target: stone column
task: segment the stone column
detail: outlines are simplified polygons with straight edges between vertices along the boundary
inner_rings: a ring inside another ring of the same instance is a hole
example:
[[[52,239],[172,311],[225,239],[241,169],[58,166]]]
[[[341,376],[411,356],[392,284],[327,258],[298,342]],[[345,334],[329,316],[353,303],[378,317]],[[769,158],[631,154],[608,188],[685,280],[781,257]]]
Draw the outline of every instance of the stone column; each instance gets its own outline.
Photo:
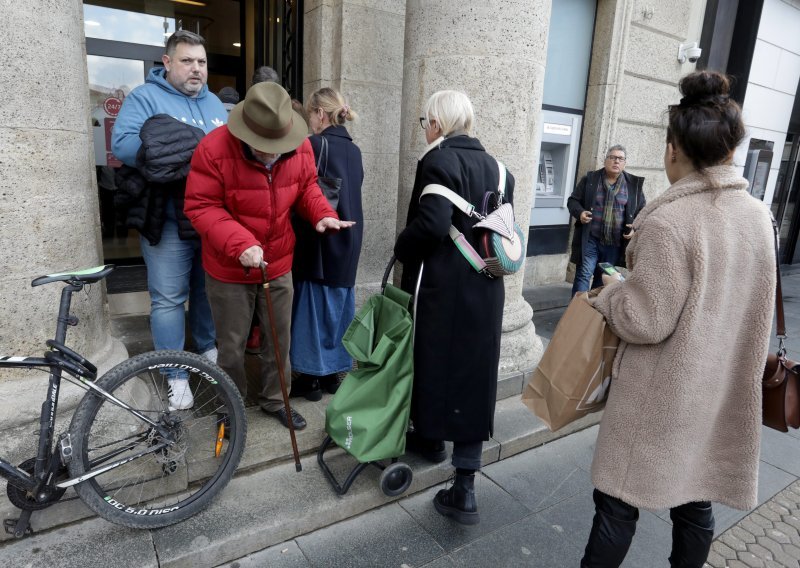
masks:
[[[436,90],[453,89],[464,91],[472,101],[476,114],[475,134],[490,153],[506,164],[515,178],[514,207],[518,224],[528,227],[540,141],[539,120],[542,98],[551,2],[544,0],[408,0],[406,4],[406,22],[397,225],[399,231],[404,225],[418,157],[425,147],[425,139],[418,121],[424,103]],[[531,320],[532,310],[521,296],[524,269],[513,276],[505,278],[506,291],[499,377],[504,380],[498,396],[502,398],[521,388],[523,375],[534,368],[541,355],[542,345]]]
[[[88,85],[81,1],[75,0],[0,0],[0,9],[5,23],[0,30],[0,41],[5,59],[0,71],[0,198],[0,355],[42,355],[45,340],[54,336],[61,286],[56,283],[32,289],[30,281],[38,275],[103,264],[89,112]],[[88,292],[73,295],[73,313],[81,319],[77,327],[68,327],[67,344],[84,355],[103,369],[127,356],[123,345],[110,336],[104,285],[95,285]],[[38,416],[45,389],[41,374],[15,370],[0,373],[0,429]],[[62,391],[62,408],[66,408],[83,393],[73,388]]]

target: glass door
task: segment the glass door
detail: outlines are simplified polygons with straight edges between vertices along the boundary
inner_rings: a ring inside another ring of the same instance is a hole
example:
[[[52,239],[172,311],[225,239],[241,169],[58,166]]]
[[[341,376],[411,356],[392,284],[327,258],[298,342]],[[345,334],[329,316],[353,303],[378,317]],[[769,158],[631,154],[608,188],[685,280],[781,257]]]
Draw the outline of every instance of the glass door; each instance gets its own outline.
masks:
[[[205,37],[209,72],[208,88],[215,93],[225,86],[237,87],[243,95],[244,67],[240,53],[241,45],[240,28],[243,21],[244,5],[237,0],[210,0],[184,3],[167,0],[92,0],[83,4],[93,140],[104,258],[106,262],[113,263],[119,267],[107,281],[109,293],[146,291],[146,270],[141,254],[138,231],[126,229],[124,215],[114,207],[116,170],[123,165],[111,152],[111,134],[114,123],[126,96],[136,87],[144,83],[147,75],[154,66],[160,66],[166,40],[177,28],[193,31]]]
[[[111,152],[111,133],[118,113],[125,98],[133,88],[144,83],[145,75],[145,64],[143,60],[124,59],[95,55],[87,55],[91,116],[102,235],[104,255],[107,262],[124,263],[133,261],[141,256],[136,232],[125,227],[125,219],[117,214],[114,204],[114,196],[116,192],[115,172],[122,164]]]

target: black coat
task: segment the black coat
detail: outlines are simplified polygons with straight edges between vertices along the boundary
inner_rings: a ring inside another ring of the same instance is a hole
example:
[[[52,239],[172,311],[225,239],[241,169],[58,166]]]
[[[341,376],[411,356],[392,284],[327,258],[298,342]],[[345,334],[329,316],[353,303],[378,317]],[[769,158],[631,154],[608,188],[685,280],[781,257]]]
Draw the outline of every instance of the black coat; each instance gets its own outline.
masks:
[[[361,151],[355,144],[344,126],[330,126],[319,135],[312,135],[310,139],[316,162],[319,158],[323,136],[327,141],[327,163],[320,164],[320,175],[341,179],[341,183],[337,213],[340,219],[357,222],[353,227],[330,235],[320,235],[306,221],[296,216],[292,218],[297,240],[294,253],[292,272],[294,281],[313,281],[327,286],[354,287],[364,230],[361,189],[364,176]]]
[[[173,201],[181,239],[197,239],[197,234],[183,211],[186,179],[189,172],[191,158],[198,143],[204,136],[203,130],[178,121],[168,115],[158,114],[145,121],[140,132],[142,143],[137,155],[137,168],[121,167],[116,176],[118,191],[115,197],[115,206],[126,214],[126,227],[135,229],[154,246],[159,243],[165,219],[165,210],[168,199]]]
[[[604,168],[588,172],[579,182],[567,202],[567,206],[570,213],[575,220],[570,261],[577,264],[582,263],[582,250],[587,244],[590,232],[590,224],[583,225],[579,218],[582,211],[591,211],[596,197],[596,190],[604,175]],[[646,200],[643,190],[644,178],[623,171],[629,195],[625,208],[623,226],[633,223],[634,219],[646,204]],[[621,252],[618,263],[621,266],[625,266],[625,250],[629,241],[621,238]]]
[[[497,163],[484,149],[477,139],[464,136],[454,136],[445,140],[421,158],[417,168],[406,227],[399,236],[395,245],[395,254],[403,264],[402,288],[414,294],[422,261],[422,278],[416,297],[414,360],[414,387],[412,401],[412,418],[419,433],[426,438],[459,441],[488,440],[493,430],[504,297],[503,279],[491,280],[474,270],[458,250],[447,233],[452,223],[477,250],[478,244],[471,227],[476,221],[455,208],[449,200],[437,195],[427,195],[420,201],[421,190],[430,183],[442,184],[478,207],[486,191],[496,191],[499,179]],[[512,201],[514,180],[509,173],[506,185],[506,201]]]

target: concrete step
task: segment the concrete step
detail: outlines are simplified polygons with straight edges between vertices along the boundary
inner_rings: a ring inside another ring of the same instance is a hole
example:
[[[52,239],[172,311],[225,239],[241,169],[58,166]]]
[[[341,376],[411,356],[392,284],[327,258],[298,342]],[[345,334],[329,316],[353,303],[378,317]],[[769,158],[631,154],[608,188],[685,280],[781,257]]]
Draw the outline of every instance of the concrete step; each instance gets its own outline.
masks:
[[[281,426],[276,419],[263,414],[257,406],[249,406],[247,410],[249,431],[246,449],[239,468],[239,474],[292,461],[288,431]],[[311,456],[316,453],[324,438],[325,407],[332,396],[326,393],[321,401],[316,403],[300,398],[292,398],[292,406],[306,418],[308,425],[306,429],[297,433],[298,448],[302,455]],[[34,514],[32,524],[35,531],[48,530],[91,517],[93,513],[80,501],[71,488],[60,501],[49,508]],[[38,428],[38,421],[9,428],[0,442],[0,454],[16,465],[36,455],[36,432]],[[143,351],[152,348],[147,339],[137,342],[136,338],[150,333],[145,326],[146,318],[131,315],[125,321],[123,336],[128,347],[140,345]],[[515,372],[498,378],[497,400],[518,397],[530,373]],[[252,381],[248,392],[257,392],[258,358],[248,354],[247,359],[248,378]],[[73,410],[60,408],[56,428],[56,433],[67,431]],[[19,511],[5,499],[0,499],[0,517],[5,519],[18,517]],[[81,389],[65,383],[63,391],[82,393]],[[0,542],[12,539],[10,535],[0,531]],[[4,491],[7,482],[0,477],[0,491]],[[501,423],[504,419],[498,407],[497,422]]]
[[[92,551],[100,565],[114,564],[115,568],[146,565],[154,553],[160,567],[215,566],[296,537],[391,502],[379,489],[379,468],[366,468],[344,496],[336,495],[317,464],[315,453],[324,438],[324,404],[298,400],[296,406],[309,422],[308,428],[298,434],[298,444],[302,453],[303,472],[296,472],[292,460],[288,432],[273,418],[264,415],[256,408],[248,409],[249,432],[247,445],[241,466],[231,483],[207,510],[180,524],[153,531],[138,531],[116,526],[94,517],[75,496],[33,515],[32,524],[36,534],[20,541],[8,540],[8,535],[0,535],[0,564],[10,565],[2,560],[13,558],[16,565],[86,566],[86,534],[100,533],[104,541],[115,541],[115,547],[99,547]],[[485,465],[498,461],[596,423],[601,414],[590,415],[555,433],[551,432],[526,409],[517,396],[497,402],[494,438],[485,444],[483,458]],[[414,481],[406,495],[424,490],[446,480],[453,470],[448,461],[434,466],[412,455],[402,459],[413,469]],[[340,480],[358,463],[340,450],[326,452],[326,461]],[[5,499],[0,506],[2,519],[17,517],[19,513]],[[51,562],[47,559],[58,550],[58,558]]]
[[[531,306],[534,312],[556,308],[564,307],[568,304],[571,298],[571,292],[572,284],[565,282],[560,284],[545,285],[525,288],[522,293],[523,297]]]

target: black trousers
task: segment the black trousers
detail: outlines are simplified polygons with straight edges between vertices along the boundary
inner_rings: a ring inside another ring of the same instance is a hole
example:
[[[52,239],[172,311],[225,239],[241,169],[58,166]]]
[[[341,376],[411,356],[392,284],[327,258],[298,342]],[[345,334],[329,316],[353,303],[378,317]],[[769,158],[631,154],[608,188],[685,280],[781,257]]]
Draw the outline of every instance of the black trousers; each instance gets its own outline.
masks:
[[[595,489],[593,495],[595,510],[592,528],[581,564],[581,568],[616,568],[621,565],[627,553],[634,535],[639,514],[638,509],[620,500]],[[673,525],[672,535],[673,541],[669,560],[671,568],[702,568],[709,553],[714,531],[714,520],[711,504],[707,502],[693,502],[670,509],[670,515]]]

